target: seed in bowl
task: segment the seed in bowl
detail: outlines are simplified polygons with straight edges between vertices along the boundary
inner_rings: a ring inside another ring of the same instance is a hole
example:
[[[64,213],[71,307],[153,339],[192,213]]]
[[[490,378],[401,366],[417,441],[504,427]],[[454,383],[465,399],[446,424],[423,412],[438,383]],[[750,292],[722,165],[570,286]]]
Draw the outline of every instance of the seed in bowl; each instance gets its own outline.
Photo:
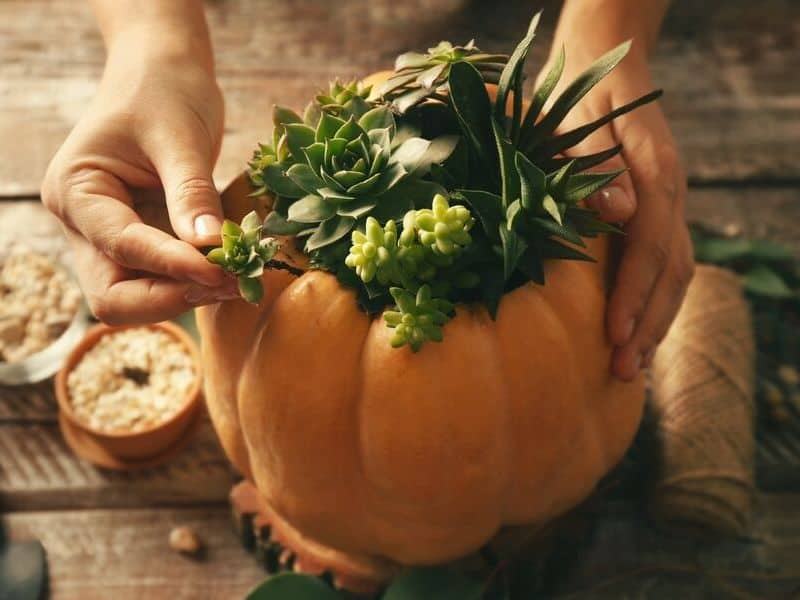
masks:
[[[110,433],[143,431],[165,422],[178,412],[188,400],[188,393],[196,377],[196,373],[192,358],[182,343],[166,332],[157,329],[138,327],[108,333],[100,338],[96,345],[87,351],[69,374],[67,380],[68,397],[72,411],[78,419],[93,429]]]
[[[57,340],[69,326],[78,310],[81,298],[80,289],[64,270],[47,257],[29,250],[20,245],[11,250],[0,268],[0,362],[18,362],[42,350]]]

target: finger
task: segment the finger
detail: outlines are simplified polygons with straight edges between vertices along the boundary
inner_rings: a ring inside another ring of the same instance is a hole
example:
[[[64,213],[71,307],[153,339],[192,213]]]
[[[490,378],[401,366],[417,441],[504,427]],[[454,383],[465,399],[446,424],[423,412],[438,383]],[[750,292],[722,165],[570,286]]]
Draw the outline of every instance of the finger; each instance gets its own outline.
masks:
[[[624,223],[631,219],[636,210],[636,197],[632,181],[622,156],[618,154],[590,170],[594,172],[604,172],[624,170],[614,181],[585,200],[586,206],[599,212],[600,218],[607,223]],[[578,156],[592,154],[613,148],[617,143],[612,130],[609,126],[604,126],[567,152],[568,156]]]
[[[641,151],[641,154],[624,156],[631,168],[631,175],[637,194],[637,211],[627,225],[623,252],[609,304],[607,320],[609,336],[614,345],[621,346],[628,342],[641,318],[657,280],[669,260],[676,213],[682,219],[682,199],[683,189],[674,181],[680,178],[672,167],[663,162],[654,153]]]
[[[673,237],[674,241],[669,263],[659,278],[640,322],[631,340],[625,345],[616,349],[612,362],[612,372],[622,379],[629,380],[635,377],[640,368],[648,366],[657,346],[664,338],[680,307],[693,273],[693,262],[690,255],[688,234],[683,226],[679,233]]]
[[[179,281],[192,281],[208,286],[218,286],[224,283],[227,277],[219,267],[208,262],[196,248],[158,229],[144,224],[131,206],[132,201],[126,186],[111,174],[96,169],[83,173],[79,181],[72,181],[68,189],[64,191],[63,217],[67,225],[78,231],[96,248],[114,262],[129,269],[146,271],[166,276]]]
[[[171,224],[178,237],[196,246],[219,244],[223,216],[220,198],[212,179],[214,151],[201,123],[188,123],[178,132],[168,132],[170,137],[164,137],[160,130],[143,142],[163,185]]]
[[[120,267],[76,233],[68,231],[67,235],[73,248],[76,268],[80,282],[90,308],[95,316],[102,321],[111,324],[145,323],[171,319],[196,306],[213,303],[235,298],[239,295],[234,282],[230,282],[221,287],[212,288],[150,275],[140,277],[134,272]]]

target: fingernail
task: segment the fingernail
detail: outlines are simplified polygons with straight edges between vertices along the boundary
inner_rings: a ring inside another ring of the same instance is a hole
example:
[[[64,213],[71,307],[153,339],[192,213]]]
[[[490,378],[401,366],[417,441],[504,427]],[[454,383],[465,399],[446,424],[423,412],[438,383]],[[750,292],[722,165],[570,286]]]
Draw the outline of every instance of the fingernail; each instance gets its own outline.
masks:
[[[594,202],[603,214],[615,220],[623,218],[627,218],[634,209],[633,200],[627,192],[622,187],[613,185],[600,190],[595,195]]]
[[[190,286],[184,296],[186,301],[190,304],[199,304],[224,301],[238,298],[239,294],[237,289],[232,289],[228,286],[219,288],[210,288],[203,286]]]
[[[222,224],[219,218],[210,214],[204,214],[195,218],[194,223],[194,229],[196,234],[201,237],[217,236],[219,235]]]

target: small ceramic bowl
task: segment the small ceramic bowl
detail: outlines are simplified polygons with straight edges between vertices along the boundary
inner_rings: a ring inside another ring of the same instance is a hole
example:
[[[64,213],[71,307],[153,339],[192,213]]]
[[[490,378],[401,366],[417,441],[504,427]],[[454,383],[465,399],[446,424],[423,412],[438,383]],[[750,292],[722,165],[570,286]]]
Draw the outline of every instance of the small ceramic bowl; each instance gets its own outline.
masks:
[[[198,421],[198,415],[201,409],[201,366],[199,352],[195,343],[185,330],[170,321],[155,324],[114,327],[100,324],[92,328],[67,358],[63,367],[56,376],[55,388],[63,431],[68,442],[76,453],[101,466],[122,469],[156,465],[160,458],[170,455],[185,439]],[[148,429],[134,432],[110,432],[94,429],[76,417],[72,409],[68,394],[67,380],[70,373],[88,351],[105,335],[132,327],[144,327],[163,331],[179,341],[191,356],[195,369],[196,376],[180,409],[167,420]]]

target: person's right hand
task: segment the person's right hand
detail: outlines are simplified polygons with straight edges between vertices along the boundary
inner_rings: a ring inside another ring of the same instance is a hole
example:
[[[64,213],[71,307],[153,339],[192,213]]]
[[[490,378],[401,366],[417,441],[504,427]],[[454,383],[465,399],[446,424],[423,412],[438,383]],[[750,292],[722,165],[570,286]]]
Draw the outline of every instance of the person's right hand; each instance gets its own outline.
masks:
[[[95,99],[51,162],[41,188],[43,204],[60,218],[75,254],[76,269],[90,308],[99,319],[111,323],[150,322],[174,317],[194,306],[237,297],[236,282],[217,266],[210,264],[196,247],[218,244],[222,206],[210,175],[219,150],[223,124],[223,100],[211,69],[196,60],[160,54],[143,39],[132,38],[120,42],[109,50],[109,59]],[[145,213],[166,216],[175,236],[145,223]]]

